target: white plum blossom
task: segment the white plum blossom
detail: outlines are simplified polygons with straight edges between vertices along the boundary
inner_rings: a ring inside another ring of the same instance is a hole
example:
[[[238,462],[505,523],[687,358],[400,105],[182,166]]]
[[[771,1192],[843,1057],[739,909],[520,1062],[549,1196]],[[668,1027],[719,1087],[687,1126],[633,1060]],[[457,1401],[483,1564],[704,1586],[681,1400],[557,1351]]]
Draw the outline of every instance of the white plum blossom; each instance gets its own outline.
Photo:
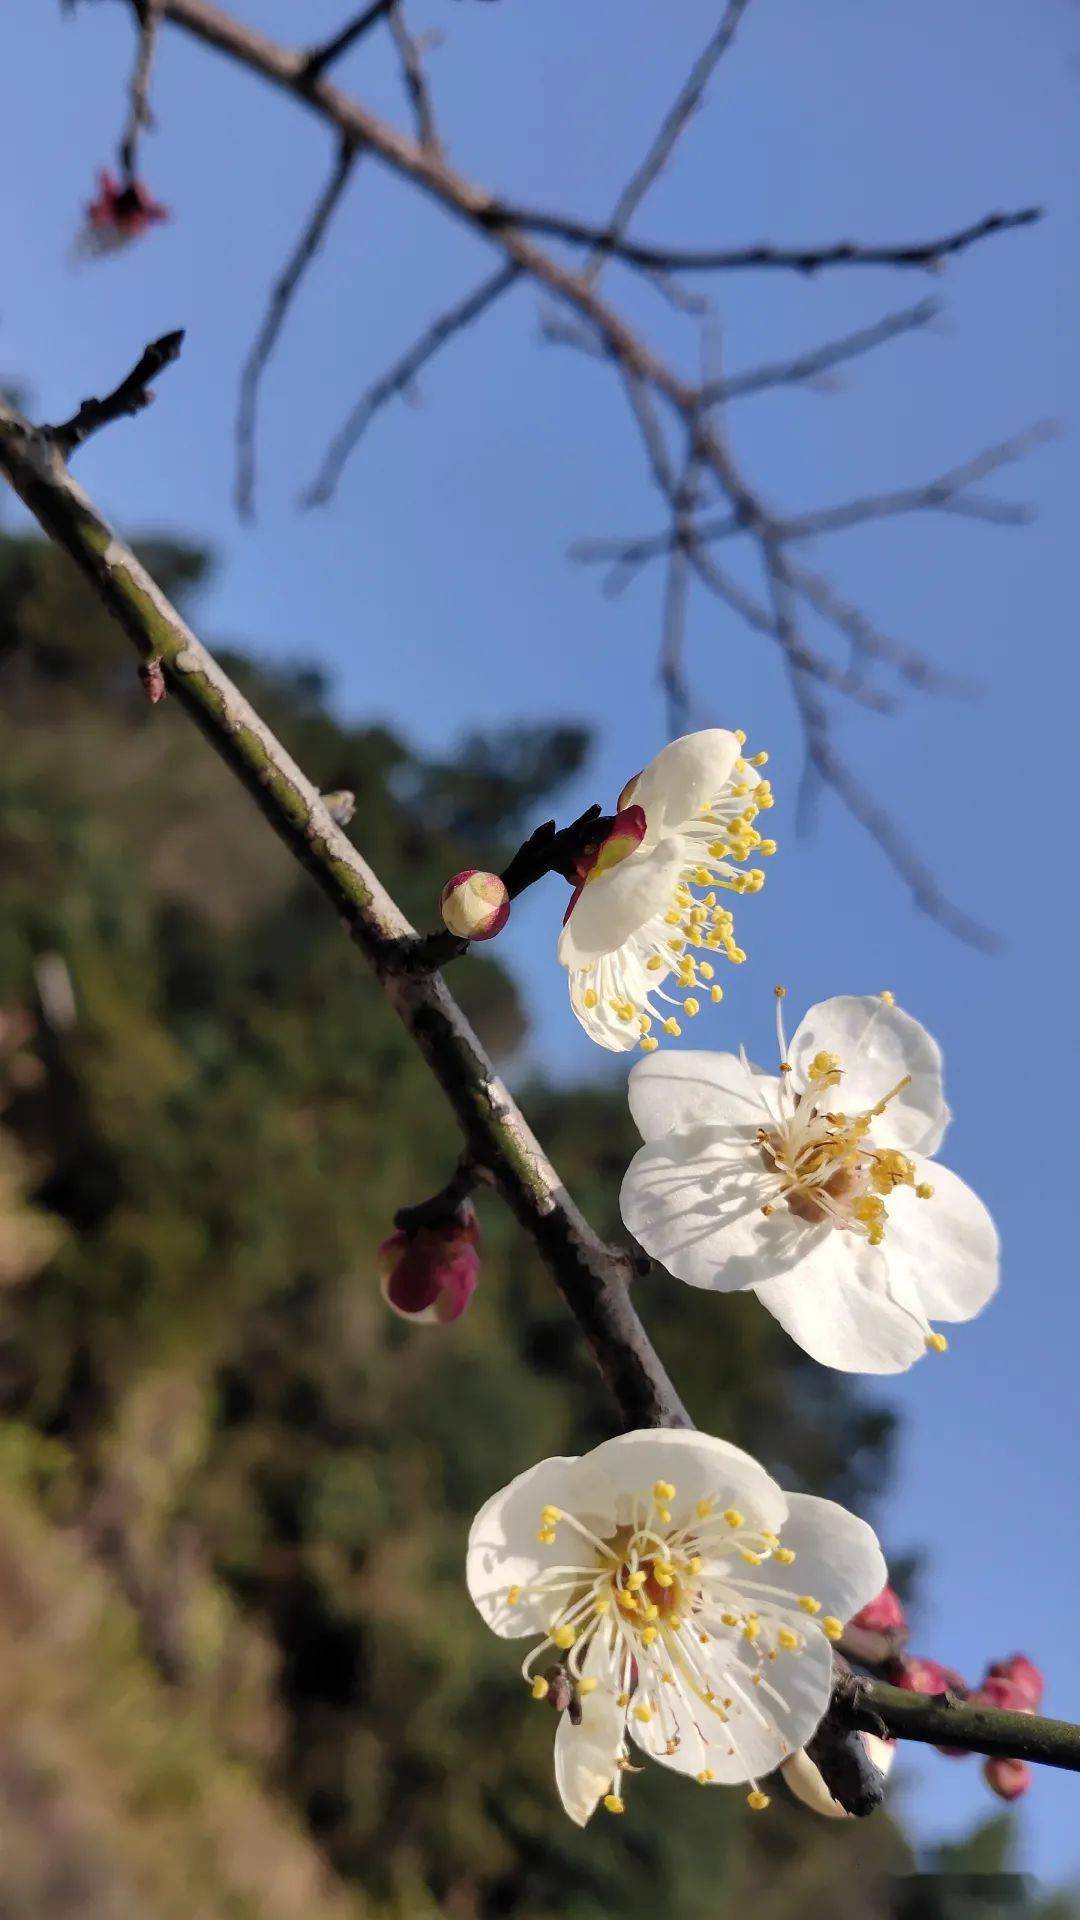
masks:
[[[776,846],[753,825],[760,812],[774,805],[770,785],[758,772],[768,755],[744,755],[745,734],[713,728],[672,741],[621,793],[614,822],[604,840],[577,866],[576,885],[559,942],[558,958],[569,973],[571,1006],[590,1037],[610,1051],[625,1051],[638,1043],[646,1053],[659,1046],[658,1032],[679,1034],[678,1010],[693,1018],[704,996],[719,1002],[723,990],[714,980],[716,955],[740,964],[747,956],[735,942],[733,915],[722,903],[724,893],[756,893],[764,883],[764,869],[746,865],[752,856],[771,856]],[[674,985],[678,999],[664,989]]]
[[[832,1679],[832,1646],[846,1621],[881,1590],[886,1570],[876,1536],[864,1522],[833,1502],[782,1490],[754,1459],[726,1442],[693,1431],[635,1431],[604,1443],[585,1456],[550,1458],[520,1475],[485,1504],[470,1530],[467,1560],[468,1589],[481,1615],[497,1636],[535,1640],[521,1670],[533,1696],[561,1710],[555,1738],[555,1779],[566,1813],[583,1826],[601,1802],[613,1814],[624,1812],[624,1777],[633,1770],[630,1746],[703,1785],[749,1783],[752,1808],[769,1804],[757,1783],[809,1741],[827,1709]]]
[[[811,1009],[787,1046],[781,1014],[782,989],[776,989],[780,1073],[771,1077],[740,1055],[683,1051],[641,1062],[629,1077],[630,1108],[645,1142],[625,1175],[621,1198],[623,1221],[648,1252],[685,1283],[719,1291],[751,1290],[796,1341],[820,1363],[845,1371],[889,1373],[905,1370],[928,1349],[943,1351],[948,1342],[930,1323],[968,1321],[987,1303],[997,1287],[999,1255],[997,1232],[987,1208],[956,1174],[933,1160],[951,1116],[944,1100],[940,1049],[923,1027],[895,1004],[892,995],[832,998]]]

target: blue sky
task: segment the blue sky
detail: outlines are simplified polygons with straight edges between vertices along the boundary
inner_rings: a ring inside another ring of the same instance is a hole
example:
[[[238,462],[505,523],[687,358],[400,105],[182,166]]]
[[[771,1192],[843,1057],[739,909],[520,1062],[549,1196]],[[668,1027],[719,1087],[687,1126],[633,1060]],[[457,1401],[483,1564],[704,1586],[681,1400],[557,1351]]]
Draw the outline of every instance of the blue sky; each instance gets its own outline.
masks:
[[[389,721],[422,747],[442,751],[461,731],[526,715],[567,715],[596,729],[596,754],[566,807],[613,795],[666,737],[655,673],[660,579],[649,572],[616,603],[564,555],[575,538],[652,528],[657,512],[626,411],[608,370],[538,339],[539,300],[519,287],[424,378],[422,405],[386,411],[325,512],[298,514],[295,501],[347,406],[428,319],[487,270],[487,250],[371,161],[362,162],[323,257],[304,288],[264,390],[259,521],[241,530],[231,508],[230,442],[238,371],[272,279],[331,161],[328,135],[301,110],[166,29],[144,170],[175,220],[124,257],[73,268],[69,239],[120,127],[131,34],[121,7],[24,4],[0,15],[9,191],[0,210],[0,255],[10,264],[0,321],[0,366],[54,419],[120,375],[147,338],[183,324],[188,344],[149,417],[105,434],[79,455],[82,479],[123,526],[172,528],[212,543],[221,563],[202,612],[206,634],[329,664],[345,712]],[[1069,1214],[1076,907],[1067,854],[1076,834],[1075,438],[1066,434],[990,485],[1039,509],[1023,531],[926,514],[842,534],[806,556],[890,631],[983,683],[978,702],[906,697],[896,718],[840,711],[837,736],[962,904],[1008,935],[996,959],[966,950],[917,913],[862,832],[825,795],[811,838],[794,835],[799,733],[777,657],[714,602],[693,603],[688,663],[703,719],[742,727],[772,755],[778,854],[764,895],[741,904],[740,933],[751,959],[694,1040],[770,1054],[773,980],[787,981],[793,1009],[831,993],[888,987],[943,1040],[956,1119],[945,1154],[995,1208],[1005,1243],[1005,1287],[988,1314],[888,1391],[904,1422],[899,1477],[881,1520],[887,1541],[924,1546],[929,1562],[916,1642],[976,1678],[982,1660],[1024,1646],[1049,1672],[1048,1709],[1080,1719],[1073,1586],[1079,1572],[1073,1458],[1080,1289]],[[1080,10],[1067,0],[753,1],[735,49],[636,230],[693,243],[926,238],[1000,207],[1046,204],[1044,224],[975,249],[936,279],[869,269],[824,275],[732,274],[711,283],[728,370],[791,352],[937,291],[943,320],[846,369],[837,391],[771,393],[730,410],[737,455],[770,502],[795,511],[926,478],[1042,417],[1075,420]],[[715,0],[416,1],[415,24],[445,31],[430,60],[446,141],[458,166],[510,196],[603,217],[718,12]],[[533,1060],[566,1077],[625,1070],[592,1049],[571,1020],[551,951],[562,898],[554,881],[521,901],[502,943],[534,1014]],[[1044,1771],[1020,1812],[1024,1864],[1049,1877],[1080,1872],[1080,1790],[1072,1777]],[[908,1751],[903,1764],[917,1833],[927,1840],[993,1810],[976,1768]],[[339,22],[343,0],[247,0],[246,15],[285,39],[313,41]],[[697,349],[686,323],[614,269],[607,288],[691,374]],[[339,75],[383,113],[404,117],[395,67],[375,38],[352,54]]]

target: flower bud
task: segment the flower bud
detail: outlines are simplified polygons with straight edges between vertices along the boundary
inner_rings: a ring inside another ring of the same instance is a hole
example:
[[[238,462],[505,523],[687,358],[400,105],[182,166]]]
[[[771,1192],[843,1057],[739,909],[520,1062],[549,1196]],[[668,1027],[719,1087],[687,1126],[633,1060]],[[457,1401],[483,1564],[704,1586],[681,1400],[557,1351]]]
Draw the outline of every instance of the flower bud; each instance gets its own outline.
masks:
[[[824,1817],[838,1819],[854,1817],[832,1794],[820,1770],[805,1750],[798,1750],[783,1763],[780,1770],[787,1786],[797,1800],[814,1812]],[[867,1732],[862,1732],[858,1735],[870,1761],[880,1775],[883,1788],[895,1756],[895,1742]]]
[[[885,1633],[906,1631],[908,1624],[902,1602],[891,1586],[886,1585],[878,1596],[854,1615],[850,1624],[867,1631]]]
[[[1018,1697],[1018,1706],[1025,1706],[1036,1713],[1041,1706],[1045,1685],[1044,1675],[1028,1657],[1022,1654],[1015,1654],[1006,1660],[991,1664],[988,1668],[984,1687],[992,1680],[1004,1680],[1010,1684]]]
[[[904,1654],[891,1663],[888,1677],[891,1683],[906,1690],[933,1696],[949,1692],[966,1699],[969,1691],[965,1680],[955,1672],[929,1657]]]
[[[978,1688],[969,1696],[972,1703],[1008,1711],[1030,1713],[1035,1711],[1027,1692],[1010,1679],[990,1672]]]
[[[983,1776],[987,1784],[996,1795],[1006,1801],[1015,1800],[1027,1792],[1032,1782],[1031,1767],[1023,1760],[1005,1757],[990,1757],[984,1761]]]
[[[471,869],[459,872],[443,887],[439,903],[444,924],[457,938],[474,941],[491,939],[501,931],[509,916],[511,903],[506,886],[498,874]]]
[[[377,1265],[382,1295],[395,1314],[415,1322],[446,1324],[463,1315],[479,1280],[479,1258],[475,1248],[479,1232],[474,1210],[466,1202],[458,1211],[458,1217],[435,1226],[397,1231],[384,1241],[378,1250]]]

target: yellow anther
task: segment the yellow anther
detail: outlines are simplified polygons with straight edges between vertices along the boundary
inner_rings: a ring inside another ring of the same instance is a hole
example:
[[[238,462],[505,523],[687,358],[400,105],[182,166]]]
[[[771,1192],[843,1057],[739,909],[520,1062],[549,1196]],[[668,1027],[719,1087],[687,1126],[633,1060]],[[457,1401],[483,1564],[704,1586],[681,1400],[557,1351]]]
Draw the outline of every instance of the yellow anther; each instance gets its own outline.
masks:
[[[762,857],[770,857],[776,854],[777,848],[777,843],[774,839],[768,838],[761,838],[758,844],[758,851]]]
[[[747,736],[744,730],[740,729],[734,729],[734,736],[741,747],[745,745]]]
[[[774,1533],[766,1529],[761,1529],[761,1538],[767,1543],[769,1547],[775,1549],[779,1544],[779,1537]]]
[[[662,1524],[667,1525],[671,1524],[672,1516],[670,1509],[663,1507],[657,1508],[657,1517]]]
[[[781,1628],[777,1636],[779,1645],[786,1650],[794,1650],[800,1646],[800,1636],[788,1628]]]
[[[616,1589],[616,1602],[626,1612],[636,1612],[638,1608],[638,1601],[636,1595],[623,1589]]]
[[[628,1590],[635,1591],[646,1584],[647,1573],[642,1569],[636,1569],[626,1576],[624,1584]]]
[[[660,1043],[655,1037],[645,1036],[640,1041],[640,1050],[647,1053],[658,1049]]]
[[[648,1648],[654,1643],[658,1636],[659,1630],[656,1626],[646,1626],[641,1633],[641,1639],[642,1645]]]
[[[760,1566],[763,1562],[764,1556],[748,1547],[741,1550],[741,1557],[746,1564],[753,1566]]]
[[[655,1584],[665,1589],[673,1586],[674,1576],[672,1572],[664,1571],[662,1572],[654,1568],[653,1577]]]
[[[948,1342],[945,1336],[937,1332],[933,1332],[927,1336],[926,1343],[927,1349],[942,1354],[948,1350]]]
[[[506,1598],[509,1606],[515,1606],[519,1603],[521,1596],[521,1589],[519,1585],[512,1585],[508,1590]]]
[[[752,1810],[759,1811],[767,1809],[770,1804],[770,1797],[756,1788],[747,1795],[747,1804]]]
[[[602,1616],[606,1614],[610,1609],[610,1595],[607,1594],[598,1596],[594,1601],[592,1610],[596,1614]]]
[[[655,1484],[653,1490],[653,1496],[655,1500],[665,1503],[675,1498],[676,1490],[675,1485],[665,1480],[658,1480]]]
[[[739,1617],[735,1614],[730,1612],[726,1612],[721,1615],[721,1620],[723,1624],[729,1627],[733,1627],[739,1625]]]
[[[706,1767],[698,1773],[696,1777],[699,1784],[707,1784],[713,1781],[715,1777],[713,1770]]]
[[[787,990],[785,986],[781,985],[774,986],[774,996],[779,999],[786,997]]]
[[[634,1717],[641,1723],[646,1724],[650,1722],[653,1716],[652,1711],[646,1704],[640,1704],[633,1709]]]
[[[551,1636],[554,1645],[561,1650],[567,1650],[573,1646],[577,1637],[576,1630],[568,1624],[555,1629]]]
[[[804,1612],[810,1615],[817,1615],[821,1610],[821,1603],[810,1595],[801,1595],[798,1600],[798,1606]]]
[[[761,1631],[760,1622],[754,1617],[747,1620],[743,1628],[743,1638],[751,1644],[755,1643],[759,1637]]]
[[[680,924],[681,920],[681,916],[680,912],[673,910],[669,910],[664,917],[665,924],[672,926],[676,926]]]
[[[780,1546],[775,1551],[775,1558],[782,1564],[789,1565],[793,1563],[796,1557],[794,1550]]]
[[[595,1008],[598,1003],[598,994],[592,989],[587,989],[583,996],[583,1002],[586,1008],[591,1009]]]
[[[646,963],[647,970],[655,972],[661,970],[666,964],[661,955],[652,955]]]
[[[578,1693],[580,1697],[585,1697],[595,1691],[599,1683],[595,1677],[588,1676],[580,1680],[577,1687]]]
[[[916,1196],[922,1200],[928,1200],[933,1197],[934,1189],[931,1184],[923,1182],[916,1185],[915,1190]]]
[[[688,1562],[688,1570],[693,1576],[698,1574],[702,1571],[703,1561],[699,1556],[693,1556]]]
[[[880,1000],[887,1006],[891,1006],[895,1005],[895,994],[890,990],[882,990],[879,996]]]
[[[552,1526],[563,1517],[561,1508],[551,1505],[547,1505],[541,1511],[541,1523],[546,1526]]]
[[[696,1504],[695,1509],[696,1516],[700,1519],[704,1519],[708,1517],[712,1514],[715,1504],[715,1496],[699,1500]]]
[[[546,1698],[549,1690],[548,1681],[541,1676],[537,1676],[532,1682],[531,1691],[532,1698],[537,1701],[541,1701]]]
[[[663,1023],[663,1028],[664,1032],[673,1037],[678,1037],[681,1033],[681,1028],[677,1020],[673,1017],[669,1017]]]
[[[724,1510],[723,1519],[730,1528],[737,1529],[742,1527],[745,1523],[745,1516],[741,1511],[733,1507]]]
[[[555,1531],[547,1526],[538,1530],[536,1537],[540,1544],[549,1545],[554,1543],[556,1538]]]
[[[766,751],[761,751],[752,757],[751,764],[756,767],[760,767],[768,763],[769,756]]]
[[[723,997],[723,988],[719,985],[714,984],[710,989],[710,1000],[714,1003],[719,1003]]]
[[[826,1051],[819,1051],[811,1061],[808,1070],[810,1079],[814,1081],[826,1080],[833,1085],[838,1077],[840,1065],[839,1055]]]
[[[831,1641],[836,1641],[841,1638],[843,1631],[843,1622],[835,1616],[825,1615],[820,1624],[825,1636]]]
[[[659,1616],[659,1607],[654,1603],[650,1602],[643,1608],[642,1612],[643,1618],[647,1621],[655,1621]]]
[[[629,1704],[629,1694],[623,1693],[617,1696],[616,1704],[623,1709]]]
[[[624,1804],[621,1798],[612,1792],[604,1796],[603,1805],[608,1812],[619,1816],[625,1812]]]
[[[689,997],[683,1003],[684,1013],[689,1017],[694,1017],[700,1012],[700,1002],[695,998]]]

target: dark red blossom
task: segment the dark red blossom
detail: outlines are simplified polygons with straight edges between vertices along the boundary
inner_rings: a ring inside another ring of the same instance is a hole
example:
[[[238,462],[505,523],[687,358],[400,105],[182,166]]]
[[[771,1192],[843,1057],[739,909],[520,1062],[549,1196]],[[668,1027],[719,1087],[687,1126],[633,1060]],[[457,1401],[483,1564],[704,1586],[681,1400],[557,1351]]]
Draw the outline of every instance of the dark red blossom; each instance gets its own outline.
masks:
[[[479,1231],[474,1209],[465,1202],[452,1220],[435,1225],[396,1231],[379,1248],[377,1261],[382,1295],[394,1312],[413,1321],[447,1324],[465,1312],[479,1279],[479,1259],[476,1249]]]
[[[141,181],[133,180],[121,185],[108,170],[100,170],[97,197],[86,208],[85,236],[92,249],[107,250],[123,245],[141,236],[153,226],[169,219],[169,210],[154,199],[149,190]]]

